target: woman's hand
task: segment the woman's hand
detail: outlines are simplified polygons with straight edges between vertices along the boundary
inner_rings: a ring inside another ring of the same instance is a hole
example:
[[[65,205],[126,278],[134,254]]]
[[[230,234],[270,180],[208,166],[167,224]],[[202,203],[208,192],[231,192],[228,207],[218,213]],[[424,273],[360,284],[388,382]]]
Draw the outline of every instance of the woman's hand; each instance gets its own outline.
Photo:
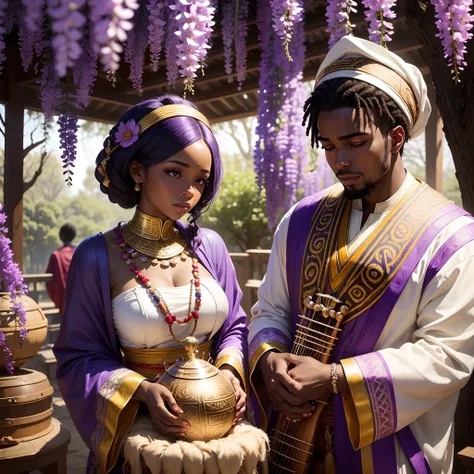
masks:
[[[143,381],[135,393],[135,397],[146,404],[149,410],[153,424],[161,433],[167,436],[185,436],[187,428],[190,426],[188,422],[180,416],[183,412],[178,405],[170,391],[164,386],[158,383],[154,383],[147,381]]]
[[[235,369],[232,367],[223,365],[220,369],[220,373],[231,383],[236,395],[237,402],[236,409],[236,413],[235,417],[233,421],[233,425],[239,422],[243,417],[245,412],[246,406],[246,399],[247,397],[245,392],[241,386],[239,378],[236,375]]]

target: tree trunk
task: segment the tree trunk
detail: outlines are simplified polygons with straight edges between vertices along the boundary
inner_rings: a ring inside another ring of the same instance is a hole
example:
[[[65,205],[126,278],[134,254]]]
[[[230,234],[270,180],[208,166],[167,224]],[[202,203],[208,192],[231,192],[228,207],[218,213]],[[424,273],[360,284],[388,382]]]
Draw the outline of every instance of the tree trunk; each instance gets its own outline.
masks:
[[[435,23],[435,13],[433,8],[427,0],[402,0],[408,22],[422,44],[430,69],[434,87],[436,91],[436,99],[444,124],[443,130],[452,153],[462,198],[463,207],[474,215],[474,106],[474,48],[470,40],[468,48],[467,65],[461,76],[462,83],[456,85],[452,78],[443,51],[440,39],[435,36],[438,32]],[[474,377],[461,392],[457,408],[455,422],[455,454],[468,445],[474,446]],[[455,474],[464,472],[456,456],[455,463]]]

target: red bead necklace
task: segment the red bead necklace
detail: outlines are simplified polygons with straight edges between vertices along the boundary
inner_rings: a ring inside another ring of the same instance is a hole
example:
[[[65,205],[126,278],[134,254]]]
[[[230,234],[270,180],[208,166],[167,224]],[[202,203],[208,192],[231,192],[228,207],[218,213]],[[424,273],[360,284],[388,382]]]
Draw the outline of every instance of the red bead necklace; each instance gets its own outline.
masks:
[[[194,320],[193,328],[190,336],[194,335],[199,317],[199,310],[201,307],[201,296],[198,261],[193,255],[192,260],[192,278],[190,281],[190,292],[188,313],[186,317],[180,319],[171,313],[165,301],[159,291],[151,285],[149,278],[145,277],[137,267],[134,262],[135,258],[141,256],[140,252],[128,246],[121,231],[120,224],[114,229],[116,239],[116,243],[122,251],[121,256],[139,282],[145,287],[160,311],[165,317],[165,321],[169,328],[171,336],[179,343],[183,343],[185,339],[177,339],[172,330],[172,326],[175,322],[181,325],[187,324],[192,320]],[[193,287],[195,299],[194,304],[194,309],[192,309],[192,305]]]

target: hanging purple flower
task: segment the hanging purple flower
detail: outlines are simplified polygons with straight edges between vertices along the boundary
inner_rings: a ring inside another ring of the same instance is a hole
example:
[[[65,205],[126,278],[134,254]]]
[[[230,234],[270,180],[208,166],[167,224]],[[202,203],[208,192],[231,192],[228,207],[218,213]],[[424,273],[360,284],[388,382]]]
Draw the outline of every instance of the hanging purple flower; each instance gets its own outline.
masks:
[[[137,14],[134,28],[129,32],[127,40],[124,47],[125,48],[124,55],[126,61],[130,66],[129,80],[131,80],[133,88],[137,90],[141,90],[142,86],[143,69],[145,60],[145,54],[148,42],[148,38],[146,26],[143,16]]]
[[[304,129],[301,125],[305,95],[302,83],[302,72],[304,61],[304,29],[302,21],[294,26],[294,41],[289,46],[289,51],[294,58],[292,62],[288,61],[285,50],[281,48],[279,37],[272,32],[269,0],[259,0],[257,8],[257,23],[261,48],[261,54],[257,134],[254,157],[258,185],[265,188],[267,203],[267,212],[270,228],[275,226],[282,212],[290,208],[295,201],[297,188],[301,180],[302,165],[305,161],[305,140]]]
[[[169,83],[173,84],[179,78],[178,55],[178,45],[180,40],[175,33],[178,28],[178,23],[174,11],[168,9],[166,10],[167,24],[167,29],[165,47],[166,57],[167,79]]]
[[[94,52],[99,54],[104,71],[109,72],[114,72],[119,68],[120,54],[123,50],[122,44],[124,43],[127,37],[127,32],[133,28],[132,20],[135,13],[139,6],[137,0],[89,0],[88,2],[90,9],[90,20],[92,24],[92,36],[95,40],[94,45]]]
[[[222,24],[221,22],[222,39],[224,47],[224,61],[225,65],[224,67],[226,74],[231,75],[233,70],[233,50],[235,22],[235,6],[236,8],[235,0],[226,0],[222,9]]]
[[[51,27],[53,34],[51,44],[55,53],[54,59],[56,71],[59,78],[65,77],[67,69],[72,67],[81,54],[81,50],[80,41],[82,37],[82,30],[85,23],[85,17],[79,10],[83,5],[86,0],[76,0],[72,2],[68,0],[47,0],[47,7],[48,14],[51,19]]]
[[[6,30],[5,19],[6,13],[8,6],[7,0],[0,0],[0,71],[4,70],[3,69],[3,64],[6,58],[5,51],[5,38]]]
[[[149,12],[148,27],[148,41],[150,52],[150,58],[153,71],[157,72],[158,70],[165,32],[165,2],[161,0],[149,0],[147,7]]]
[[[466,45],[473,35],[471,31],[473,27],[474,17],[471,13],[472,4],[472,0],[430,0],[435,9],[437,19],[436,24],[439,32],[436,36],[440,38],[444,51],[444,56],[448,61],[448,65],[451,69],[453,79],[456,83],[460,83],[460,73],[466,65],[465,56],[467,51]]]
[[[20,53],[23,69],[26,73],[27,72],[32,63],[34,55],[34,49],[35,35],[30,32],[27,27],[25,22],[21,21],[18,31],[18,38]]]
[[[72,177],[74,173],[71,168],[75,168],[75,162],[77,150],[77,143],[78,117],[73,113],[67,112],[60,115],[58,119],[60,143],[60,147],[63,152],[61,156],[64,170],[63,173],[65,176],[65,181],[68,186],[72,186]]]
[[[82,45],[82,53],[75,66],[73,69],[73,83],[76,89],[75,96],[76,105],[80,108],[87,108],[90,102],[90,96],[97,77],[97,71],[98,67],[97,63],[98,59],[97,54],[94,52],[90,42],[85,38]]]
[[[344,36],[351,34],[355,25],[350,22],[350,15],[357,12],[357,2],[354,0],[328,0],[326,10],[326,16],[328,24],[326,31],[331,34],[328,43],[330,48],[340,39]]]
[[[210,0],[176,0],[175,5],[169,5],[169,8],[174,12],[178,27],[175,33],[179,39],[177,47],[178,51],[178,64],[180,73],[184,80],[184,90],[194,93],[194,80],[197,76],[196,72],[201,68],[207,54],[209,47],[209,40],[212,32],[214,8],[210,6]]]
[[[42,108],[45,118],[49,121],[53,120],[54,111],[59,104],[62,96],[62,92],[57,86],[59,82],[54,66],[51,61],[45,61],[43,64],[40,85],[40,97]]]
[[[27,285],[24,283],[22,274],[17,264],[13,260],[13,254],[10,247],[11,241],[7,238],[6,215],[3,211],[2,205],[0,203],[0,278],[5,284],[11,296],[12,306],[13,312],[19,317],[20,331],[20,345],[24,340],[28,332],[26,328],[26,313],[21,301],[21,296],[28,293]],[[11,360],[12,354],[11,350],[7,347],[4,333],[0,329],[0,348],[5,354],[5,366],[9,373],[13,375],[14,365]]]
[[[396,5],[396,0],[362,0],[362,4],[366,7],[365,16],[368,25],[370,41],[380,44],[382,46],[386,47],[386,43],[392,40],[391,36],[393,35],[393,24],[388,20],[393,20],[396,16],[395,12],[391,9]]]
[[[45,4],[45,0],[22,0],[23,6],[23,19],[30,33],[33,33],[42,27],[43,22],[44,8]]]
[[[21,17],[20,8],[21,10],[21,3],[16,0],[7,0],[8,6],[4,16],[5,36],[12,32],[15,26],[19,24],[19,20]]]
[[[138,140],[138,136],[140,132],[140,126],[136,123],[134,119],[132,119],[126,122],[121,122],[119,123],[117,132],[115,134],[115,140],[121,147],[126,148],[134,144]]]
[[[238,86],[238,90],[241,90],[244,79],[245,81],[247,60],[247,52],[246,41],[248,29],[247,25],[249,4],[248,0],[238,0],[237,32],[237,35],[235,39],[235,53],[236,67]]]
[[[291,42],[295,25],[303,20],[303,0],[270,0],[272,10],[273,24],[273,28],[283,41],[283,45],[285,49],[286,55],[289,61],[293,61],[289,51],[289,46]]]

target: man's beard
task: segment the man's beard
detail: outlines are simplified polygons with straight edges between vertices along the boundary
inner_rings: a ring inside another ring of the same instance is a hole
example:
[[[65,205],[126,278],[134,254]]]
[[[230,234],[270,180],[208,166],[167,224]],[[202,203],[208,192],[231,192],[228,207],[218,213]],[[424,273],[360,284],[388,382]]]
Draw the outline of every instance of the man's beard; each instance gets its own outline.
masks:
[[[353,189],[345,187],[344,188],[343,197],[344,197],[349,200],[363,199],[365,197],[369,195],[373,188],[375,184],[374,182],[369,182],[365,183],[364,187],[360,189]]]

